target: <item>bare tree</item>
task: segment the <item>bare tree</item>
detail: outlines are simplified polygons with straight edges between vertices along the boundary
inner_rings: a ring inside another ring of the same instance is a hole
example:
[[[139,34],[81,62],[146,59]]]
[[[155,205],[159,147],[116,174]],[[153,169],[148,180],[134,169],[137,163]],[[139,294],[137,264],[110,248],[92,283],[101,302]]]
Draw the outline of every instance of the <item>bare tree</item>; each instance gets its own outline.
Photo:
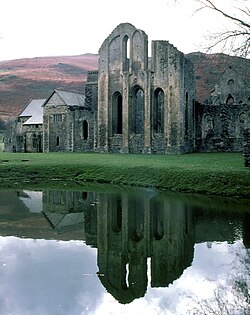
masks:
[[[209,45],[205,48],[210,52],[212,48],[219,47],[222,52],[225,51],[235,55],[247,58],[250,54],[250,10],[249,6],[250,2],[249,0],[234,0],[235,4],[235,7],[231,7],[231,9],[224,9],[219,5],[216,4],[216,0],[192,0],[200,6],[195,10],[195,14],[202,10],[210,10],[221,15],[223,17],[229,22],[230,28],[211,35],[209,38]],[[172,0],[172,2],[181,4],[182,0]]]
[[[232,315],[230,314],[239,315],[250,315],[250,249],[244,248],[231,249],[235,250],[235,254],[237,258],[232,264],[232,269],[227,278],[224,284],[221,284],[216,287],[211,298],[205,299],[200,299],[194,296],[188,298],[192,300],[191,307],[187,314],[206,315]]]

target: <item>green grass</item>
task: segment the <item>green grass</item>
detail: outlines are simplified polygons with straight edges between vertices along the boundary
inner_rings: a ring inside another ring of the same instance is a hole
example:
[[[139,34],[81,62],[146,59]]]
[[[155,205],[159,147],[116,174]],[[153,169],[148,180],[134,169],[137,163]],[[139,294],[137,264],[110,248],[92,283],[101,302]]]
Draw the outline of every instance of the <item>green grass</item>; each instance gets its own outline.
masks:
[[[108,183],[139,186],[150,186],[173,191],[187,192],[218,195],[235,196],[250,198],[250,169],[244,167],[243,154],[239,153],[200,153],[177,155],[151,155],[117,154],[73,153],[50,153],[39,154],[33,153],[29,154],[25,153],[2,153],[0,155],[0,169],[1,187],[23,185],[26,183],[48,183],[62,181],[68,184],[72,183],[91,182]]]

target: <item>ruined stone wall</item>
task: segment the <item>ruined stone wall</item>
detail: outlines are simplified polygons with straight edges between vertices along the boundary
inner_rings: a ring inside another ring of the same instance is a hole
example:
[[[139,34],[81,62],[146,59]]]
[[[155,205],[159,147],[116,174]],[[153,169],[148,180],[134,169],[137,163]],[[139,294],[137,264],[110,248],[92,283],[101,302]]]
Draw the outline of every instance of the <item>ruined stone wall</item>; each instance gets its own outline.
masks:
[[[75,109],[72,113],[74,122],[74,136],[73,134],[74,140],[74,151],[94,151],[95,131],[96,122],[94,118],[94,114],[91,110],[81,109]]]
[[[142,151],[146,145],[149,146],[149,136],[141,137],[143,128],[143,135],[145,130],[150,125],[148,121],[149,114],[149,102],[147,90],[148,84],[148,76],[146,71],[148,62],[147,45],[147,35],[130,24],[125,23],[118,26],[103,43],[100,49],[98,88],[98,147],[100,151],[114,151],[127,152]],[[139,110],[136,117],[135,110],[135,104],[133,103],[137,96],[145,99],[145,108]],[[136,121],[140,127],[135,133]],[[137,146],[140,142],[140,147]]]
[[[196,104],[195,112],[196,145],[196,150],[202,152],[235,152],[243,150],[243,136],[244,130],[250,126],[250,90],[247,84],[242,79],[240,75],[231,67],[228,67],[222,74],[204,105]]]
[[[183,149],[184,152],[190,152],[194,151],[195,141],[195,124],[194,122],[195,118],[194,114],[195,108],[195,103],[196,97],[194,68],[193,64],[187,59],[185,59],[184,70],[184,97],[183,120],[183,134],[184,138]]]
[[[91,113],[91,118],[89,118],[91,131],[90,129],[90,136],[92,140],[93,145],[92,150],[96,151],[97,145],[97,123],[98,103],[98,71],[89,71],[88,74],[87,78],[87,82],[85,84],[85,106],[90,109]]]
[[[22,146],[24,151],[22,152],[31,152],[29,153],[36,152],[43,152],[43,125],[41,124],[32,124],[30,125],[24,125],[23,128],[23,133]],[[19,139],[21,140],[21,138],[19,135]]]
[[[21,134],[21,139],[19,135],[17,135],[17,134],[17,117],[10,119],[6,124],[6,128],[4,134],[4,151],[7,152],[15,152],[13,151],[19,152],[23,152],[22,149],[23,148],[22,141],[22,136]]]
[[[244,104],[242,105],[215,105],[211,106],[207,105],[196,105],[196,151],[203,152],[238,152],[243,150],[243,135],[244,131],[250,123],[250,104]]]
[[[96,111],[97,113],[98,101],[98,71],[89,71],[87,77],[87,81],[85,84],[85,106],[92,109],[92,111]]]
[[[152,41],[152,109],[151,113],[152,129],[152,151],[158,153],[176,153],[189,152],[193,150],[193,101],[195,98],[194,75],[193,65],[172,45],[165,41]],[[164,100],[162,103],[162,108],[159,108],[160,103],[159,95],[162,93]],[[160,129],[159,124],[162,126]]]
[[[29,117],[16,117],[8,122],[4,137],[4,150],[7,152],[42,152],[43,150],[43,124],[35,124],[23,125]]]
[[[244,138],[243,145],[244,159],[244,163],[245,167],[250,167],[250,128],[248,128],[244,130],[244,135],[243,133]]]
[[[165,41],[153,41],[152,46],[152,69],[148,68],[148,39],[146,33],[127,23],[119,25],[109,36],[102,45],[99,52],[98,97],[98,151],[141,153],[177,153],[193,151],[193,103],[195,98],[194,77],[192,64],[186,60],[183,54],[172,45]]]

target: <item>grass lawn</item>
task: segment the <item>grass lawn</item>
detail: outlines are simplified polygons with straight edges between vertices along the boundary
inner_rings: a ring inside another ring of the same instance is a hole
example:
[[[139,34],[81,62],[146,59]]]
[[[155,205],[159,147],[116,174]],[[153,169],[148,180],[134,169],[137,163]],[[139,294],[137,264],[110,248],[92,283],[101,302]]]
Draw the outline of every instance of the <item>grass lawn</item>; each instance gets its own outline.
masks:
[[[6,187],[21,186],[28,183],[34,184],[39,183],[48,183],[62,181],[67,184],[74,183],[80,183],[84,181],[130,185],[139,186],[151,186],[167,190],[208,194],[231,196],[237,196],[246,198],[250,198],[250,169],[244,166],[243,157],[243,153],[197,153],[177,155],[154,155],[120,154],[76,153],[45,153],[41,154],[31,153],[10,153],[0,152],[0,169],[1,187]]]

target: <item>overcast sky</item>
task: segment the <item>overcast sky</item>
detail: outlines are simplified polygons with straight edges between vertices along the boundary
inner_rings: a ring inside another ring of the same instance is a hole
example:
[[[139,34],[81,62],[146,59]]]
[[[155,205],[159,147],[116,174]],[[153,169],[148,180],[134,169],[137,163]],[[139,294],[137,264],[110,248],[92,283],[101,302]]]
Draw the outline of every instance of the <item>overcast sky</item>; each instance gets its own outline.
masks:
[[[170,5],[171,0],[44,0],[0,0],[0,60],[8,60],[29,57],[70,55],[77,55],[87,53],[97,53],[103,41],[119,23],[129,22],[137,28],[144,30],[148,36],[150,40],[167,40],[181,51],[187,53],[202,50],[206,36],[209,30],[213,32],[224,27],[225,21],[220,15],[208,10],[203,10],[196,14],[192,14],[197,6],[194,0],[178,0],[180,5]],[[229,10],[230,4],[238,0],[215,0],[223,7]]]

